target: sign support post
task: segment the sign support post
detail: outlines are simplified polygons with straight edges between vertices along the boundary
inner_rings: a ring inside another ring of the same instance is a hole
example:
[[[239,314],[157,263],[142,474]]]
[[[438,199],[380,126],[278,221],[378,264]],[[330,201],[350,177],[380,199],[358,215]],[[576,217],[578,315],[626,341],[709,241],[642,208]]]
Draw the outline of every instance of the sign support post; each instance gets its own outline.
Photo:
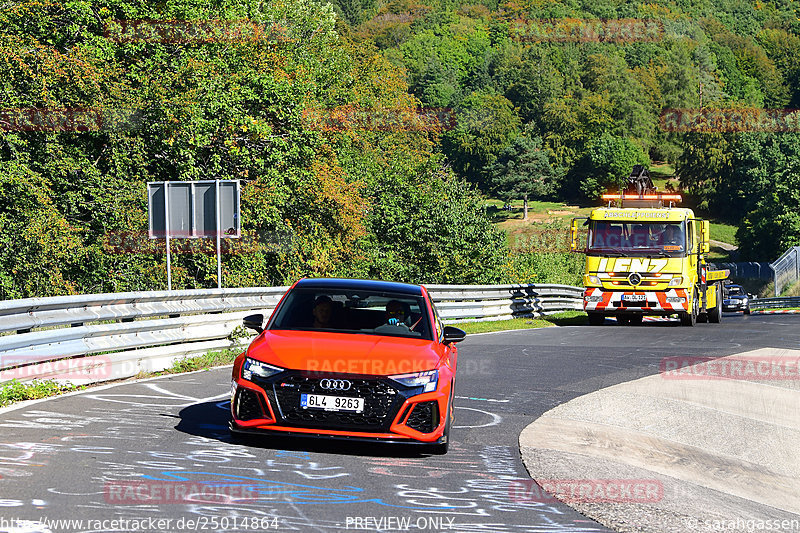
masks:
[[[221,234],[222,230],[221,223],[221,210],[220,187],[220,182],[217,178],[215,181],[215,202],[216,224],[216,244],[217,266],[217,271],[218,289],[222,289],[222,278],[221,255]]]
[[[170,241],[169,212],[169,182],[164,182],[165,222],[165,232],[166,254],[166,263],[168,287],[168,291],[171,291],[171,264]]]

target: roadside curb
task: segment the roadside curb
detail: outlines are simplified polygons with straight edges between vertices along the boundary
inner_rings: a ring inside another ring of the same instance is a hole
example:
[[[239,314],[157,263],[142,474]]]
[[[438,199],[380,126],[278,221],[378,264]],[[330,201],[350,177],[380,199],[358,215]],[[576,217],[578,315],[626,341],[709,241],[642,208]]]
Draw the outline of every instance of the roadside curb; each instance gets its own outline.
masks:
[[[521,432],[519,439],[522,459],[531,477],[541,485],[558,480],[578,480],[597,483],[645,480],[661,487],[660,498],[634,503],[619,500],[601,502],[557,497],[581,513],[618,531],[673,532],[748,530],[748,520],[793,520],[800,524],[800,451],[795,444],[800,438],[800,382],[797,378],[768,381],[728,379],[667,379],[659,374],[620,384],[579,397],[545,413]],[[719,359],[784,357],[797,363],[800,351],[767,348]]]

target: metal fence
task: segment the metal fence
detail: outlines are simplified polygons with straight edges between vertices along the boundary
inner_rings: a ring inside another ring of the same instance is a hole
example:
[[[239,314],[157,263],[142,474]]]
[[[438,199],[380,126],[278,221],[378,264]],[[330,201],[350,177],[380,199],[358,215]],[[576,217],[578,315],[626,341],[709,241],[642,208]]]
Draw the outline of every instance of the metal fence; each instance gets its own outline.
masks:
[[[764,262],[745,262],[729,263],[710,263],[709,268],[718,270],[725,269],[730,270],[730,276],[736,278],[760,279],[765,280],[772,280],[774,275],[773,267],[768,263]]]
[[[251,288],[101,294],[0,301],[0,381],[58,378],[77,383],[113,380],[168,368],[177,358],[243,345],[251,339],[240,327],[244,316],[257,312],[269,315],[289,287]],[[444,322],[504,319],[525,316],[537,316],[561,311],[582,309],[582,288],[558,285],[510,285],[476,286],[433,285],[427,286]]]
[[[779,296],[785,286],[800,280],[800,246],[796,246],[787,250],[783,255],[770,265],[774,272],[775,297]]]
[[[775,298],[760,298],[751,300],[750,305],[752,309],[770,309],[793,308],[800,307],[800,297],[777,297]]]

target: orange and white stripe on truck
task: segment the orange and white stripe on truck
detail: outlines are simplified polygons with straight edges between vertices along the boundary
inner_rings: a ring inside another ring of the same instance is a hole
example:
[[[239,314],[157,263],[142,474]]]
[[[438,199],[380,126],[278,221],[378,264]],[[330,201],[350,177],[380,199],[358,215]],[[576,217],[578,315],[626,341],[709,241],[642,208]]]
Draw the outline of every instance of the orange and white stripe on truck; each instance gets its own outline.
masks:
[[[645,312],[652,311],[671,311],[676,312],[689,310],[689,306],[686,289],[673,289],[665,291],[608,291],[598,288],[585,288],[584,293],[584,311],[604,311],[611,312],[624,310]],[[623,298],[624,295],[642,295],[646,298],[644,302],[633,305],[626,305]]]

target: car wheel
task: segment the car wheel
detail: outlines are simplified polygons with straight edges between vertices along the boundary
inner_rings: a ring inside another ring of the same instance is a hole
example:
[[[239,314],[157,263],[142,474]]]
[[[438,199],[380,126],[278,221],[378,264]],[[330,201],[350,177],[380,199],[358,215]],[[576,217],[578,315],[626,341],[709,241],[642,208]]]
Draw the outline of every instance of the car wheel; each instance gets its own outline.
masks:
[[[596,326],[604,325],[603,324],[605,320],[605,316],[600,313],[589,312],[591,313],[587,313],[589,325]]]
[[[681,326],[685,326],[692,327],[696,325],[698,314],[698,298],[695,290],[693,299],[692,310],[689,312],[684,312],[680,313]]]
[[[744,313],[744,315],[750,315],[751,313],[749,305],[745,308]]]
[[[429,452],[434,455],[443,455],[447,453],[449,448],[451,425],[453,417],[453,400],[454,396],[452,393],[449,405],[443,436],[444,442],[430,445]]]

